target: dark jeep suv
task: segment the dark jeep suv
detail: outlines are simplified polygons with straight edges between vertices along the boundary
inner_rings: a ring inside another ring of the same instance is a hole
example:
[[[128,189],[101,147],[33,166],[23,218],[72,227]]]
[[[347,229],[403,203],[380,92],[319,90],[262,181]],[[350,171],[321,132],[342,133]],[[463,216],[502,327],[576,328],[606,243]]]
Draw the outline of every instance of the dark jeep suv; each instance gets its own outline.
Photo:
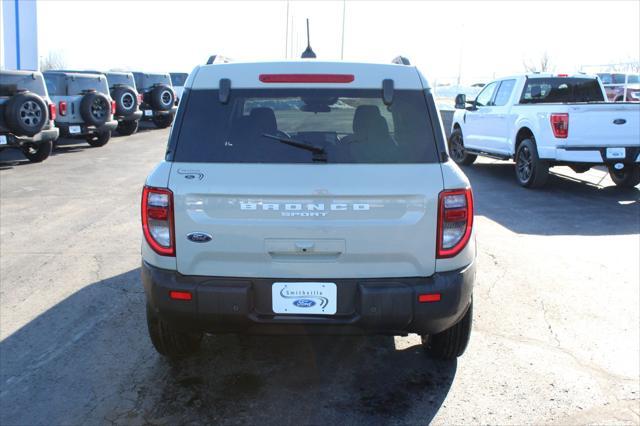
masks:
[[[177,108],[175,105],[176,96],[172,84],[170,75],[167,73],[151,73],[133,72],[137,89],[142,96],[142,103],[140,108],[143,112],[143,120],[152,120],[156,127],[161,128],[169,127],[173,121]]]
[[[55,126],[56,108],[49,98],[42,74],[38,72],[28,71],[0,71],[0,150],[7,148],[17,148],[21,150],[30,162],[41,162],[49,156],[52,150],[53,142],[59,137],[59,131]]]
[[[56,126],[60,128],[61,137],[85,138],[90,145],[96,147],[103,146],[109,141],[112,131],[116,129],[118,123],[113,116],[116,110],[116,106],[109,93],[106,77],[100,74],[80,73],[57,71],[48,71],[43,73],[48,91],[53,101],[57,104],[58,110],[56,121]]]

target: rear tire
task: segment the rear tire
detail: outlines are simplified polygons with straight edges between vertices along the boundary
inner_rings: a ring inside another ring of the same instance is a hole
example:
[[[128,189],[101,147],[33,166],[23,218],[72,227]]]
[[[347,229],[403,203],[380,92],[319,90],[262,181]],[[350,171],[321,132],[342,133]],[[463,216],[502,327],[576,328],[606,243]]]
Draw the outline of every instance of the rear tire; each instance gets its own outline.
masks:
[[[521,186],[529,188],[539,188],[545,185],[549,175],[549,164],[546,160],[541,160],[538,155],[535,143],[532,139],[525,139],[519,144],[516,154],[516,165],[515,169],[516,177]]]
[[[33,163],[38,163],[43,161],[49,157],[53,149],[53,142],[51,141],[41,142],[41,143],[24,148],[23,153],[28,160]]]
[[[173,118],[171,115],[165,115],[163,116],[157,116],[153,117],[153,122],[156,126],[158,128],[166,128],[170,126],[172,124]]]
[[[451,360],[460,356],[464,353],[469,342],[472,328],[473,303],[471,303],[467,311],[460,321],[453,326],[443,332],[428,336],[422,336],[422,344],[426,351],[432,356],[440,359]]]
[[[119,134],[124,136],[128,136],[134,133],[138,130],[138,122],[137,120],[134,120],[130,121],[123,121],[119,123],[118,122],[117,130]]]
[[[91,134],[86,137],[86,140],[88,144],[94,147],[101,147],[107,144],[110,139],[111,135],[111,131],[107,131],[101,132]]]
[[[610,177],[617,186],[627,188],[632,188],[640,184],[640,165],[627,165],[621,170],[617,170],[612,167],[609,170]]]
[[[462,133],[460,129],[455,129],[450,136],[449,141],[449,152],[450,156],[454,162],[460,165],[467,166],[472,164],[476,159],[477,155],[467,153],[464,148],[463,139]]]
[[[179,331],[173,328],[157,316],[151,307],[147,303],[146,312],[148,330],[152,343],[157,352],[164,356],[171,358],[178,358],[187,356],[193,354],[199,349],[202,338],[202,333],[191,333]]]

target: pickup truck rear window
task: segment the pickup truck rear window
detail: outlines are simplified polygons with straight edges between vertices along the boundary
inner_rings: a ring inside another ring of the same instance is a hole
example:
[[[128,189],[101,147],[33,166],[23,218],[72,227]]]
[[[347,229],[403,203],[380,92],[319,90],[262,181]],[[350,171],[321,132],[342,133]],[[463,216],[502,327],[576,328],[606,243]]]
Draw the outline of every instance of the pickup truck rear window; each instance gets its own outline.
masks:
[[[173,160],[180,162],[247,163],[310,163],[319,158],[312,151],[321,148],[323,160],[329,163],[430,163],[438,161],[436,143],[424,92],[417,90],[396,90],[390,107],[382,103],[382,90],[356,89],[345,90],[323,89],[232,89],[229,101],[225,104],[220,103],[217,90],[191,90],[188,95],[180,123],[176,122],[172,133],[177,135]],[[279,139],[284,138],[307,146],[293,146]]]
[[[520,104],[555,103],[603,102],[605,102],[603,93],[597,79],[593,78],[576,78],[558,77],[556,78],[531,78],[527,80],[520,100]]]

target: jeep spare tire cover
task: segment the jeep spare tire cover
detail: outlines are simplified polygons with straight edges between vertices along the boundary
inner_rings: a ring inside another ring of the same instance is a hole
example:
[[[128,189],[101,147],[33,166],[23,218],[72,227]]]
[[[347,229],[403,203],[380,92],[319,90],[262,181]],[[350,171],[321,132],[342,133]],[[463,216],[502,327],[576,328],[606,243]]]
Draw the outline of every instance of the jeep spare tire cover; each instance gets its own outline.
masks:
[[[162,84],[156,86],[151,93],[151,104],[154,109],[164,111],[169,110],[173,107],[175,100],[175,95],[173,89],[167,85]]]
[[[4,113],[6,122],[10,130],[15,134],[19,136],[33,136],[39,133],[49,119],[47,106],[45,102],[41,97],[34,93],[27,91],[14,95],[7,101]]]
[[[128,116],[132,114],[136,109],[138,102],[137,98],[137,94],[133,88],[129,86],[119,86],[114,89],[112,93],[112,97],[116,104],[116,115],[121,116]]]
[[[84,95],[80,104],[80,112],[83,119],[87,124],[99,127],[105,124],[109,120],[111,113],[111,103],[108,97],[102,93],[96,92],[89,92]]]

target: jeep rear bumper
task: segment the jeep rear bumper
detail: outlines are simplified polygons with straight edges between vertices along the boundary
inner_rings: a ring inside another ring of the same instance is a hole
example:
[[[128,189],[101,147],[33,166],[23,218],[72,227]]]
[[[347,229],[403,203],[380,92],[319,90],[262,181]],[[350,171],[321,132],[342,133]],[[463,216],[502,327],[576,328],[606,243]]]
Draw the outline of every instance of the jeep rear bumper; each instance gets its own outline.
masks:
[[[162,117],[172,115],[170,116],[175,116],[178,107],[174,106],[170,109],[166,110],[156,110],[151,108],[145,107],[142,108],[143,115],[142,118],[144,120],[150,120],[156,117]]]
[[[137,121],[141,119],[143,115],[143,113],[141,110],[137,110],[132,113],[125,116],[114,116],[114,120],[115,119],[119,122]]]
[[[27,136],[17,136],[11,133],[0,133],[6,137],[6,144],[0,145],[0,148],[21,148],[26,145],[33,144],[37,144],[50,141],[55,141],[59,136],[59,129],[53,126],[43,130],[37,134],[31,137]]]
[[[142,261],[142,279],[148,304],[163,320],[180,330],[220,333],[273,334],[373,334],[404,335],[408,333],[431,334],[440,332],[454,325],[466,312],[470,304],[475,277],[475,264],[459,270],[434,274],[430,277],[302,280],[280,279],[186,276],[173,271],[158,268]],[[337,286],[337,311],[335,315],[289,315],[275,314],[272,309],[271,290],[272,283],[284,281],[335,282]],[[184,291],[192,293],[192,301],[170,299],[170,291]],[[442,299],[436,302],[422,303],[418,302],[418,295],[439,293]]]
[[[60,123],[56,122],[56,126],[60,129],[60,136],[65,137],[83,137],[88,135],[97,133],[102,132],[113,131],[117,128],[118,122],[116,119],[105,122],[102,126],[97,126],[89,125],[81,123]],[[70,127],[80,127],[80,132],[71,134],[69,130]]]

